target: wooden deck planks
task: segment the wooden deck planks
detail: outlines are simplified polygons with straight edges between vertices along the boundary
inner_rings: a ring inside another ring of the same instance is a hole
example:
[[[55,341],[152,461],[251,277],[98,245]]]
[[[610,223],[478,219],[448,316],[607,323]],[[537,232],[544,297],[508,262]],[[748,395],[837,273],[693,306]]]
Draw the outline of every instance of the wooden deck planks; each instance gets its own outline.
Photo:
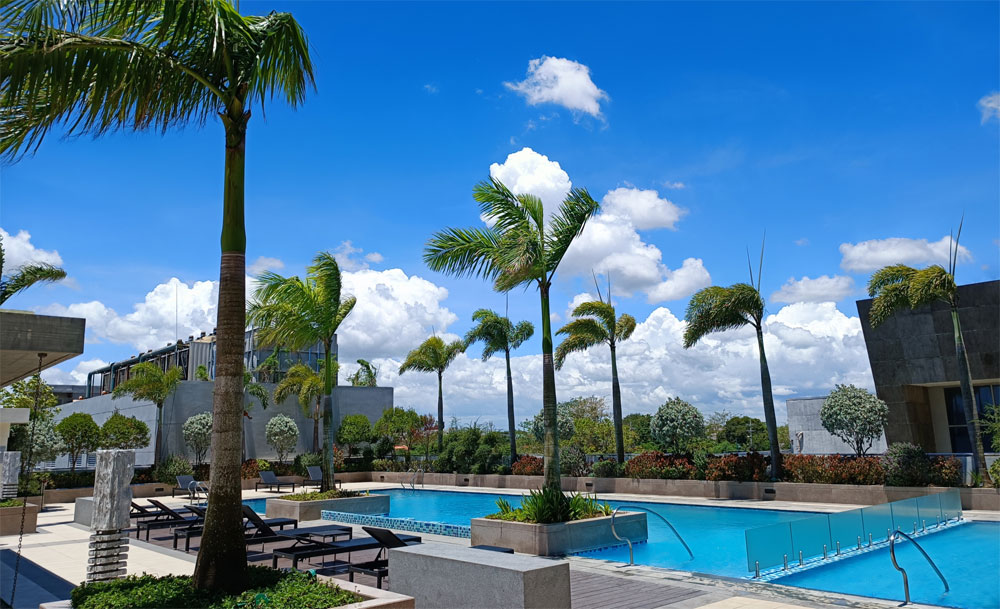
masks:
[[[704,592],[696,590],[624,577],[618,577],[574,570],[571,572],[572,602],[574,609],[605,609],[611,607],[618,609],[652,609],[669,605],[702,595]]]

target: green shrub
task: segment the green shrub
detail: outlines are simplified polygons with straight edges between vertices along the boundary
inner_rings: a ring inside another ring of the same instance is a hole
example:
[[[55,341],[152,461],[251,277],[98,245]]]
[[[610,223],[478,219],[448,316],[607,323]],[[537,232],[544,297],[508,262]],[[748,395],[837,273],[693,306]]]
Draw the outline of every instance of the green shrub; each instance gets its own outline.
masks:
[[[270,471],[273,469],[271,464],[268,460],[264,459],[256,459],[256,463],[257,465],[258,471]]]
[[[574,446],[565,446],[560,449],[560,466],[562,475],[576,477],[588,475],[588,468],[586,460],[586,455],[578,448]]]
[[[505,461],[507,442],[505,434],[492,431],[485,432],[476,426],[450,430],[445,436],[443,449],[434,465],[436,472],[456,472],[464,474],[490,474]]]
[[[889,486],[926,486],[930,481],[930,474],[931,466],[930,461],[922,449],[910,443],[897,443],[890,445],[882,459],[886,474],[885,484]]]
[[[150,430],[146,424],[136,418],[123,415],[116,410],[104,423],[100,428],[102,449],[137,449],[147,447],[150,441]]]
[[[82,584],[73,590],[71,596],[72,606],[77,609],[139,609],[156,608],[227,609],[258,607],[262,593],[268,606],[286,609],[309,609],[341,606],[362,600],[360,596],[320,581],[313,574],[297,571],[285,572],[258,566],[249,566],[249,589],[239,595],[229,595],[219,590],[198,590],[193,587],[190,576],[172,576],[132,575],[113,581]]]
[[[515,475],[528,475],[539,476],[543,474],[544,468],[544,462],[542,458],[529,455],[524,455],[515,462],[512,467],[512,473]]]
[[[74,472],[47,472],[47,488],[84,488],[94,486],[94,471],[88,471]]]
[[[601,460],[594,463],[592,467],[593,474],[595,477],[606,478],[615,478],[619,476],[621,472],[621,468],[616,460],[611,459],[609,460]]]
[[[338,443],[347,445],[348,455],[353,455],[357,444],[363,443],[371,441],[373,433],[371,424],[367,416],[360,414],[348,415],[344,417],[337,432],[337,441]]]
[[[569,496],[550,487],[545,487],[540,490],[531,490],[529,496],[523,497],[521,506],[513,509],[504,498],[497,499],[498,512],[487,516],[485,518],[541,524],[565,522],[601,516],[611,515],[612,509],[607,503],[601,504],[595,499],[579,493]]]
[[[396,472],[400,472],[404,471],[404,463],[390,459],[376,459],[372,461],[372,471]]]
[[[100,429],[89,414],[78,412],[69,415],[55,425],[55,431],[60,437],[65,450],[69,454],[71,472],[75,472],[76,462],[83,453],[91,452],[99,448],[101,439]]]
[[[202,463],[211,445],[211,439],[213,423],[213,416],[212,412],[203,412],[198,414],[193,415],[186,420],[182,426],[182,435],[187,446],[194,452],[196,464]]]
[[[307,467],[312,466],[322,466],[322,455],[318,453],[304,453],[296,456],[293,461],[294,474],[305,477],[308,476],[308,472]]]
[[[679,398],[671,398],[661,405],[653,416],[650,423],[650,431],[652,438],[667,450],[673,453],[678,453],[686,451],[690,443],[705,436],[705,419],[695,406]]]
[[[361,495],[359,491],[355,491],[336,489],[332,489],[327,491],[306,492],[284,495],[279,499],[295,501],[314,501],[328,499],[333,499],[349,497],[356,497]]]
[[[265,434],[266,442],[277,452],[278,463],[284,463],[285,457],[296,448],[299,438],[299,430],[297,425],[290,417],[279,414],[270,419],[265,426]]]
[[[22,507],[24,503],[24,500],[15,498],[0,500],[0,508]]]
[[[753,452],[743,456],[728,455],[708,461],[706,472],[706,479],[714,481],[767,481],[767,460],[759,453]]]
[[[176,455],[170,455],[155,469],[154,476],[157,482],[172,484],[176,483],[176,477],[183,475],[193,475],[193,469],[190,463],[183,457]]]
[[[991,465],[989,469],[989,473],[994,486],[997,488],[1000,488],[1000,458],[997,458]]]
[[[377,440],[372,448],[376,459],[383,459],[394,453],[394,443],[391,437],[385,436],[381,436]]]
[[[954,457],[935,457],[931,460],[929,480],[931,484],[936,486],[953,487],[963,486],[963,470],[961,461]]]
[[[837,385],[835,389],[825,400],[820,412],[821,423],[828,432],[850,445],[858,456],[864,456],[875,440],[882,436],[888,416],[888,408],[887,404],[866,390],[852,385]]]

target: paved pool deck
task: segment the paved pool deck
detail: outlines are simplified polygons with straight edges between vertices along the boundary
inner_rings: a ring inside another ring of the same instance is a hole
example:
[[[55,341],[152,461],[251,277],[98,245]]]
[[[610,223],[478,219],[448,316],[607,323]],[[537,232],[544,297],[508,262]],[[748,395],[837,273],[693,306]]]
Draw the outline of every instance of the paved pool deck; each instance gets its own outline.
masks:
[[[601,560],[574,556],[558,560],[568,560],[571,570],[574,609],[748,609],[885,609],[899,606],[895,602],[814,591],[798,588],[642,566],[628,566]],[[23,556],[71,583],[85,580],[90,530],[73,522],[73,503],[48,505],[38,516],[38,533],[24,536]],[[172,536],[167,532],[152,536],[150,543],[130,539],[128,574],[189,574],[193,572],[199,540],[192,544],[191,553],[171,549]],[[836,512],[863,506],[773,501],[727,500],[630,494],[597,494],[599,499],[799,511]],[[524,494],[521,490],[487,488],[417,485],[417,488],[459,492]],[[347,490],[367,490],[401,488],[398,484],[364,482],[344,484]],[[469,539],[425,534],[425,541],[469,546]],[[998,512],[969,512],[964,513],[969,519],[1000,521]],[[268,548],[247,557],[252,563],[271,564]],[[0,537],[0,549],[17,549],[17,536]],[[244,491],[244,499],[279,497],[277,493]],[[182,506],[186,498],[160,498],[170,506]],[[16,606],[32,607],[30,598],[19,598]],[[357,553],[354,560],[375,558],[372,554]],[[359,575],[358,582],[367,585],[375,584]],[[365,536],[360,527],[354,526],[355,536]]]

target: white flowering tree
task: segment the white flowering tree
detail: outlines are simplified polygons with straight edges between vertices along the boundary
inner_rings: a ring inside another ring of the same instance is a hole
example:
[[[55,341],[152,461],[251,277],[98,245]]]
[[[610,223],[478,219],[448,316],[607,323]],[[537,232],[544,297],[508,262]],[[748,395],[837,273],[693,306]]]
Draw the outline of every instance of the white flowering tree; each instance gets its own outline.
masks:
[[[825,401],[820,411],[821,423],[828,432],[844,441],[852,447],[858,456],[864,456],[876,440],[883,435],[888,413],[888,405],[865,389],[850,385],[838,385]]]
[[[265,428],[265,434],[267,443],[277,452],[279,463],[283,463],[287,455],[294,450],[298,442],[299,436],[299,430],[295,422],[290,418],[284,415],[279,414],[269,420]]]
[[[207,411],[189,417],[182,426],[182,431],[185,443],[194,452],[196,464],[201,465],[211,444],[213,421],[213,417],[212,412]]]
[[[697,408],[676,396],[667,400],[657,411],[653,416],[650,422],[650,431],[653,439],[669,451],[674,453],[683,452],[693,440],[704,437],[705,433],[705,421],[703,416]]]

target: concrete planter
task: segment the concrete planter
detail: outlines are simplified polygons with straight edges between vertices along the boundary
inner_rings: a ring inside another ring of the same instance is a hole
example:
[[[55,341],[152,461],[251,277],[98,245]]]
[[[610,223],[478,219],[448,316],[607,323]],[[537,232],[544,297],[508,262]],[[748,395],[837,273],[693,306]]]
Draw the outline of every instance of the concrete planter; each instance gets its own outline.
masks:
[[[15,507],[0,508],[0,536],[15,535],[19,534],[21,528],[22,506]],[[24,533],[36,533],[37,517],[40,508],[38,505],[28,502],[24,511]]]
[[[599,517],[565,523],[545,524],[536,524],[477,518],[471,520],[471,545],[490,545],[512,548],[517,552],[542,556],[559,556],[621,544],[611,532],[611,517]],[[647,537],[647,522],[645,513],[631,513],[621,512],[615,519],[615,528],[619,536],[634,541],[645,541]]]
[[[94,487],[79,487],[81,488],[63,489],[48,489],[44,491],[44,500],[46,504],[53,503],[70,503],[81,497],[93,497]],[[171,495],[171,489],[175,487],[175,484],[155,483],[143,483],[141,484],[134,484],[130,486],[133,498],[141,498],[167,496]]]
[[[270,518],[293,518],[301,522],[321,519],[321,511],[325,510],[332,511],[362,514],[387,514],[389,510],[389,495],[372,495],[312,501],[295,501],[277,498],[267,498],[266,503],[266,516]]]

